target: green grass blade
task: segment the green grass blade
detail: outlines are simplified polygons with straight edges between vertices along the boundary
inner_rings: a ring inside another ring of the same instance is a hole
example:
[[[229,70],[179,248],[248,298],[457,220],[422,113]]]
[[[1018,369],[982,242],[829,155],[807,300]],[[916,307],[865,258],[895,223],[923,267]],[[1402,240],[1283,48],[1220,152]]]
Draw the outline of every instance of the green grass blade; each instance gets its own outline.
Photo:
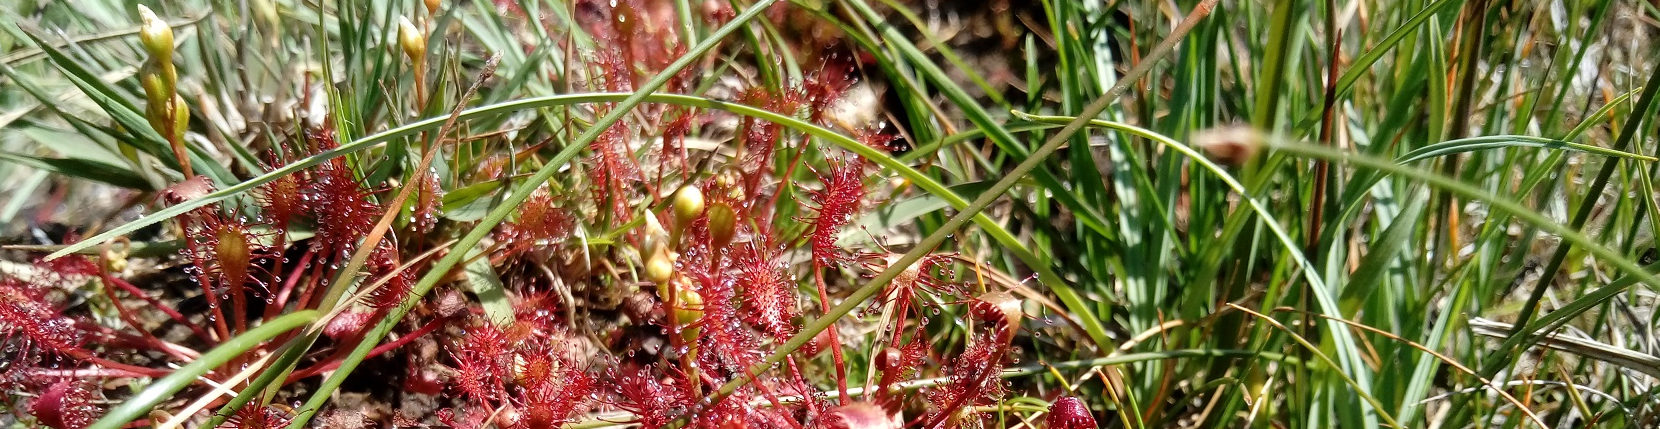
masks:
[[[1426,159],[1476,151],[1514,147],[1526,147],[1571,150],[1612,157],[1646,161],[1657,161],[1655,157],[1621,151],[1612,149],[1560,140],[1539,137],[1516,135],[1497,135],[1466,138],[1442,142],[1422,147],[1408,153],[1397,159],[1398,163],[1407,164]]]
[[[152,411],[156,405],[192,384],[212,369],[222,366],[278,335],[300,327],[315,320],[319,314],[314,310],[303,310],[273,319],[229,340],[169,375],[148,385],[136,395],[125,401],[88,428],[93,429],[118,429]]]

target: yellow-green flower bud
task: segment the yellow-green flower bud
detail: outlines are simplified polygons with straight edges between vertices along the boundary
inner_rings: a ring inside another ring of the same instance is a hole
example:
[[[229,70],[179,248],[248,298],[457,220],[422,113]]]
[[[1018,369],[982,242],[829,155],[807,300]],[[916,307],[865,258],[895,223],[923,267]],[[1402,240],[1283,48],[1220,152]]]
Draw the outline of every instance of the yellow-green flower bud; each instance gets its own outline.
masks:
[[[659,252],[648,257],[645,264],[645,273],[648,280],[659,285],[663,285],[671,279],[674,273],[673,260],[665,253]]]
[[[173,132],[172,141],[182,142],[184,137],[185,132],[188,128],[189,118],[189,112],[184,98],[176,93],[175,93],[170,104],[173,110],[172,114],[173,122]]]
[[[717,203],[708,208],[709,228],[711,243],[715,249],[723,249],[732,242],[736,232],[737,214],[730,206],[724,203]]]
[[[149,54],[158,62],[170,62],[173,51],[174,38],[172,29],[166,22],[158,17],[154,12],[144,5],[138,5],[138,9],[141,19],[141,26],[139,32],[139,36],[141,43]]]
[[[678,190],[674,197],[673,206],[676,219],[676,228],[683,228],[693,222],[704,210],[704,199],[701,189],[695,186],[687,185]]]
[[[419,63],[423,62],[426,51],[426,39],[424,34],[411,22],[407,18],[399,16],[398,30],[398,39],[400,46],[406,55],[412,62]]]
[[[699,293],[684,285],[676,288],[677,297],[676,306],[674,310],[676,322],[683,325],[695,322],[703,315],[703,301]]]
[[[141,85],[145,92],[148,112],[154,115],[167,112],[160,107],[169,101],[173,93],[171,85],[161,73],[154,72],[155,67],[147,65],[139,75]]]
[[[695,323],[704,315],[704,302],[700,294],[691,288],[691,281],[687,276],[682,275],[676,277],[671,284],[660,286],[658,290],[659,296],[666,303],[672,303],[673,307],[668,309],[668,316],[670,324],[679,329],[682,340],[686,343],[695,345],[687,350],[688,356],[693,356],[697,353],[695,343],[700,335],[701,327]],[[666,299],[672,294],[673,300]]]

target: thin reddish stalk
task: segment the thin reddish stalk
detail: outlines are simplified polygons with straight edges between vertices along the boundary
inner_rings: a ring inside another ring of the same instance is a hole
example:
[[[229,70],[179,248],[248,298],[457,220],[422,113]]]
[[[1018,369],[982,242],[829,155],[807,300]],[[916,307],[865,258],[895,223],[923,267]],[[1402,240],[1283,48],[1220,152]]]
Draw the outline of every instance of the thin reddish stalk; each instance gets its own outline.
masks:
[[[225,317],[222,306],[213,288],[213,283],[208,275],[204,264],[199,261],[195,276],[210,307],[209,317],[215,328],[218,336],[218,341],[224,341],[231,338],[230,330]],[[203,255],[194,239],[187,238],[183,240],[191,255]],[[190,217],[181,218],[180,226],[181,230],[188,231],[187,223]]]
[[[142,348],[162,352],[182,361],[188,361],[196,359],[200,354],[192,349],[151,336],[141,336],[129,333],[117,331],[105,326],[90,321],[76,320],[76,326],[83,330],[105,336],[103,342],[110,345],[117,345],[132,348]]]
[[[762,392],[763,396],[775,410],[783,410],[784,408],[782,403],[778,398],[776,393],[765,383],[754,383]],[[801,425],[793,419],[784,419],[786,423],[789,423],[790,427],[796,429],[804,429]],[[809,400],[804,402],[813,402]]]
[[[796,152],[793,156],[780,180],[781,180],[780,191],[775,192],[767,207],[776,207],[784,189],[788,189],[790,182],[792,182],[793,174],[800,163],[805,151],[809,145],[810,140],[808,135],[803,135],[800,143]],[[771,224],[771,219],[763,224]],[[766,243],[770,245],[773,243]]]
[[[391,342],[378,346],[370,351],[367,358],[373,358],[406,344],[439,328],[447,320],[443,318],[438,318],[431,321],[414,331]],[[338,368],[345,354],[350,352],[352,348],[340,348],[337,352],[323,363],[296,371],[291,374],[285,383],[290,383],[331,370]]]
[[[312,268],[312,272],[308,279],[306,287],[302,291],[297,302],[298,308],[307,309],[314,308],[312,301],[313,299],[313,292],[317,290],[318,283],[322,275],[322,264],[315,264]]]
[[[120,319],[129,326],[141,332],[146,336],[150,336],[149,332],[143,329],[142,326],[116,295],[114,289],[106,286],[111,284],[112,284],[110,275],[101,266],[99,269],[99,275],[106,287],[101,288],[105,295],[116,309]]]
[[[62,369],[34,369],[29,371],[30,374],[46,378],[72,378],[76,379],[97,378],[129,378],[150,377],[150,375],[121,369],[92,367],[94,368]]]
[[[797,383],[806,388],[811,388],[807,382],[794,355],[786,357],[786,362],[787,368],[791,375],[796,379]],[[803,391],[803,401],[807,407],[809,416],[818,416],[820,413],[817,406],[817,402],[808,397],[807,392]]]
[[[191,323],[191,319],[185,318],[183,313],[179,313],[178,309],[174,309],[169,306],[165,306],[155,299],[146,294],[131,283],[126,283],[125,279],[116,278],[116,276],[106,276],[105,284],[114,284],[123,291],[144,300],[151,308],[158,309],[161,313],[168,314],[168,319],[173,319],[174,323],[182,324],[191,328],[191,332],[208,343],[214,343],[214,339],[197,324]]]
[[[272,285],[285,280],[278,277],[283,273],[284,263],[287,259],[285,247],[288,223],[286,219],[279,219],[273,224],[273,228],[276,232],[271,248],[275,253],[276,258],[273,262],[273,267],[269,272],[272,276]],[[275,303],[276,305],[267,305],[266,309],[262,316],[262,320],[268,320],[275,317],[277,313],[283,306],[284,299],[278,299],[274,296],[268,294],[269,304]],[[303,267],[309,259],[309,251],[298,266]],[[285,282],[285,287],[293,287],[291,282]],[[294,274],[298,275],[298,269]]]
[[[305,252],[301,257],[300,261],[294,266],[292,271],[285,279],[282,286],[274,296],[272,301],[272,305],[268,305],[264,315],[264,319],[271,319],[277,316],[285,306],[288,300],[302,275],[303,270],[310,262],[315,254],[315,252]],[[277,262],[281,264],[281,258]],[[274,272],[280,272],[275,269]]]
[[[233,331],[238,333],[247,331],[246,321],[247,317],[246,289],[244,284],[246,279],[228,279],[228,292],[231,298],[232,312],[232,325]]]
[[[62,353],[72,358],[92,364],[116,370],[124,371],[136,374],[143,377],[157,378],[172,374],[169,370],[151,368],[116,362],[95,356],[89,351],[77,348],[62,351]]]
[[[846,372],[843,354],[836,329],[832,327],[825,330],[829,336],[831,349],[837,377],[839,398],[843,405],[851,402],[848,392]],[[813,269],[815,281],[821,306],[821,311],[827,311],[831,308],[821,266],[815,261]]]

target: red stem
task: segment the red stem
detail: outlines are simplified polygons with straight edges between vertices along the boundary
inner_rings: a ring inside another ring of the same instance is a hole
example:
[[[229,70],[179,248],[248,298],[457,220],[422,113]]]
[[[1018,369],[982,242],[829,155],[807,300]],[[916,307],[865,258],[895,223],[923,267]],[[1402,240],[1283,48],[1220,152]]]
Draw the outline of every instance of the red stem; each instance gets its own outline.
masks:
[[[297,303],[298,308],[305,309],[312,308],[310,301],[311,301],[313,293],[318,287],[318,282],[322,273],[322,263],[312,266],[312,274],[308,277],[307,286],[302,290]]]
[[[76,320],[76,327],[84,331],[104,336],[99,342],[109,345],[122,346],[128,348],[142,348],[162,352],[182,361],[192,361],[201,355],[194,350],[151,336],[141,336],[117,331],[90,321]]]
[[[794,355],[788,355],[786,358],[786,363],[790,372],[800,386],[804,389],[814,389],[807,382],[801,371]],[[821,414],[817,406],[817,402],[810,397],[812,396],[807,390],[802,390],[802,402],[806,404],[808,411],[808,415],[816,419]]]
[[[833,359],[835,365],[840,401],[844,405],[850,402],[850,397],[848,393],[846,372],[843,354],[836,330],[833,326],[825,331],[829,334]],[[823,275],[822,267],[815,260],[813,271],[822,310],[827,310],[831,308]]]
[[[63,354],[75,359],[114,370],[124,371],[145,377],[158,378],[166,376],[173,372],[167,370],[144,367],[116,362],[95,356],[91,352],[79,348],[60,351]]]
[[[194,258],[196,263],[196,278],[203,292],[211,310],[209,316],[221,341],[231,338],[230,331],[221,305],[216,294],[213,289],[213,284],[210,277],[206,273],[206,264],[198,258]],[[202,255],[195,239],[187,238],[183,239],[191,255]],[[180,228],[188,235],[190,216],[181,217]]]
[[[370,351],[366,358],[370,358],[378,356],[408,343],[440,327],[447,319],[439,318],[429,322],[418,329],[391,342],[378,346]],[[342,362],[341,356],[351,348],[340,348],[338,352],[325,362],[314,366],[298,370],[291,374],[285,383],[290,383],[331,370],[338,368]]]
[[[800,160],[809,144],[809,136],[803,135],[798,149],[788,165],[784,173],[781,177],[780,192],[775,192],[767,207],[776,207],[784,189],[788,189],[789,185],[793,178],[793,174],[800,162]]]
[[[267,306],[264,316],[265,319],[271,319],[277,316],[285,306],[299,280],[304,269],[310,262],[315,254],[315,252],[305,252],[289,274],[286,277],[280,289],[273,297],[272,304]]]
[[[189,328],[198,337],[210,343],[216,343],[211,335],[200,326],[190,321],[181,313],[169,306],[164,305],[157,300],[149,296],[135,286],[124,280],[109,275],[107,282],[129,293],[142,299],[155,309],[162,312],[178,323]]]
[[[246,322],[247,317],[246,310],[247,306],[245,292],[245,284],[246,278],[239,279],[227,279],[228,289],[232,304],[232,315],[231,315],[234,332],[247,332]]]

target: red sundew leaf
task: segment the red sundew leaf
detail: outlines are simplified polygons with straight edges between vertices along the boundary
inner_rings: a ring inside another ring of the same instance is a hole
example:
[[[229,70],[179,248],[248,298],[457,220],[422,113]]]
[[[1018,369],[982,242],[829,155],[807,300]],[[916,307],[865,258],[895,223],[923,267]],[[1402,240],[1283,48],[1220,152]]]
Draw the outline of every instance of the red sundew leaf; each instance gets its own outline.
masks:
[[[237,410],[225,423],[225,427],[240,429],[274,429],[288,426],[291,418],[282,411],[272,407],[245,406]]]
[[[687,383],[683,378],[674,378],[662,379],[654,376],[650,368],[637,368],[632,370],[615,370],[606,378],[617,381],[610,386],[610,390],[618,398],[617,407],[634,415],[634,422],[646,428],[662,427],[695,405],[696,398],[686,389]]]
[[[373,312],[349,310],[339,314],[326,325],[323,332],[325,336],[338,341],[352,338],[366,328],[374,316]]]
[[[749,117],[741,119],[740,125],[744,133],[743,146],[746,153],[741,162],[744,168],[746,189],[752,197],[760,196],[759,187],[761,178],[771,172],[777,147],[783,128],[780,124]],[[752,87],[740,95],[739,99],[742,103],[764,108],[781,114],[793,116],[801,107],[805,95],[800,89],[786,89],[781,92],[775,93],[763,87]]]
[[[75,278],[97,276],[100,272],[99,266],[91,260],[83,256],[72,256],[49,260],[38,260],[33,264],[39,268],[54,281],[63,281]]]
[[[696,324],[700,329],[699,343],[702,349],[697,356],[704,368],[716,368],[736,373],[745,370],[760,360],[761,348],[754,332],[744,324],[735,301],[734,282],[729,279],[720,279],[699,275],[697,291],[704,302],[703,315]]]
[[[360,185],[351,169],[343,158],[336,158],[319,166],[314,173],[314,179],[304,194],[304,201],[313,214],[317,225],[313,249],[322,254],[343,258],[350,253],[358,241],[369,234],[381,212],[378,205],[367,200],[368,194]]]
[[[797,331],[793,321],[799,315],[794,290],[786,272],[784,262],[779,258],[777,249],[769,249],[763,244],[767,239],[753,240],[747,250],[736,254],[737,274],[738,285],[743,288],[744,321],[758,327],[779,342],[784,342]]]
[[[627,149],[628,127],[620,122],[603,131],[589,146],[593,154],[589,161],[593,169],[594,181],[597,185],[595,195],[596,199],[603,206],[605,201],[609,201],[613,216],[612,221],[614,225],[628,222],[630,218],[629,202],[626,193],[630,184],[639,180],[638,170]]]
[[[278,178],[262,186],[257,196],[262,208],[262,215],[276,226],[283,228],[305,210],[302,200],[303,184],[300,174],[290,174]]]
[[[197,270],[198,280],[206,283],[205,287],[225,288],[253,286],[256,293],[269,294],[268,286],[262,278],[268,276],[261,263],[275,257],[273,249],[263,243],[265,236],[274,233],[256,233],[252,222],[235,212],[222,213],[216,207],[208,206],[191,211],[181,217],[186,232],[184,253],[189,257]]]
[[[56,273],[48,272],[42,275],[51,279],[37,277],[29,280],[9,276],[0,278],[0,350],[6,351],[7,364],[0,366],[0,387],[9,386],[19,381],[26,368],[31,367],[48,357],[61,357],[76,352],[81,344],[82,332],[76,328],[74,321],[61,315],[56,305],[47,298],[50,282],[58,278]]]
[[[837,407],[826,412],[819,427],[826,429],[898,429],[902,427],[901,423],[892,417],[892,413],[868,402],[854,402],[849,404]]]
[[[1099,426],[1087,407],[1079,398],[1071,396],[1065,396],[1059,398],[1051,404],[1045,421],[1049,429],[1095,429]]]
[[[711,268],[711,258],[712,240],[708,215],[696,219],[684,230],[680,255],[675,261],[676,272],[683,273],[696,278],[709,275]]]
[[[890,389],[901,381],[912,378],[927,356],[929,345],[925,336],[919,336],[900,347],[887,347],[877,358],[877,365],[881,372],[881,376],[879,380],[876,401],[890,412],[899,412],[902,408],[906,395]]]
[[[392,276],[363,299],[365,304],[375,308],[390,308],[399,305],[409,293],[416,281],[415,270],[406,268],[401,271],[396,271],[400,264],[397,257],[397,249],[387,242],[382,242],[371,256],[367,270],[377,282],[383,276]]]
[[[468,407],[461,407],[462,411],[459,414],[453,409],[448,408],[437,411],[438,420],[445,426],[457,429],[465,429],[482,428],[493,413],[492,409],[483,409]]]
[[[820,122],[847,89],[857,81],[852,75],[852,67],[836,61],[829,61],[815,73],[807,78],[802,87],[802,93],[808,108],[808,117],[810,121]]]
[[[694,115],[688,111],[675,111],[673,119],[667,121],[663,131],[661,153],[659,157],[658,169],[660,173],[668,170],[668,160],[677,160],[683,175],[687,174],[688,162],[686,149],[684,144],[685,138],[690,132]]]
[[[836,245],[836,241],[841,230],[861,208],[866,191],[862,181],[864,177],[862,160],[855,158],[851,161],[831,161],[828,175],[821,174],[819,178],[823,187],[811,193],[811,199],[817,206],[815,216],[811,219],[810,240],[814,262],[822,266],[834,266],[848,259]]]
[[[515,377],[519,388],[512,401],[519,411],[518,418],[514,424],[514,428],[548,428],[561,426],[587,411],[598,381],[584,370],[568,353],[569,343],[544,339],[527,342],[518,355],[519,369]]]
[[[558,313],[559,297],[553,293],[546,290],[526,293],[516,294],[511,304],[517,325],[528,331],[528,335],[535,337],[544,337],[554,335],[560,332]]]
[[[568,237],[574,228],[575,220],[567,211],[557,206],[555,200],[545,188],[536,191],[521,205],[516,219],[504,225],[497,239],[507,243],[509,253],[521,252],[529,249],[540,241],[558,241]]]
[[[261,217],[265,222],[269,222],[277,233],[286,233],[287,225],[307,211],[304,204],[305,178],[304,172],[296,172],[279,177],[259,187],[255,197],[261,209]],[[293,161],[288,157],[280,156],[268,151],[267,158],[270,163],[276,165],[284,165]]]
[[[450,353],[456,364],[455,387],[467,397],[480,402],[499,399],[505,396],[504,380],[508,377],[513,349],[507,334],[500,329],[497,325],[486,320],[480,320],[467,326],[468,334],[458,339],[457,343],[450,347]]]
[[[883,303],[913,300],[916,293],[923,292],[951,296],[965,296],[961,284],[952,280],[956,276],[951,266],[954,260],[954,254],[929,254],[905,269],[886,287],[880,296]],[[889,253],[863,253],[857,256],[865,270],[876,274],[888,268],[890,264],[900,259],[902,255]]]
[[[633,92],[633,78],[634,74],[624,51],[618,47],[612,46],[593,53],[594,65],[599,68],[596,75],[600,78],[599,86],[603,89],[610,92]]]
[[[1002,368],[1004,358],[1010,350],[1014,334],[1022,317],[1019,300],[1003,292],[993,291],[968,302],[971,316],[989,325],[985,330],[975,333],[968,346],[950,365],[948,382],[928,395],[934,406],[927,417],[928,427],[955,421],[964,417],[970,406],[986,403],[1003,395],[1003,385],[998,375]]]
[[[88,382],[70,379],[60,379],[39,391],[39,395],[29,402],[28,412],[36,418],[38,423],[44,426],[56,429],[78,429],[87,427],[98,417],[100,409],[92,403],[95,393]]]
[[[671,2],[632,0],[614,0],[609,2],[612,7],[612,17],[610,23],[615,31],[615,41],[620,48],[627,49],[632,61],[641,68],[644,73],[653,74],[661,70],[678,58],[673,52],[679,45],[678,23],[676,13]]]
[[[865,130],[860,132],[855,136],[858,141],[866,146],[886,151],[891,151],[896,149],[892,143],[899,137],[892,134],[886,134],[871,130]]]

